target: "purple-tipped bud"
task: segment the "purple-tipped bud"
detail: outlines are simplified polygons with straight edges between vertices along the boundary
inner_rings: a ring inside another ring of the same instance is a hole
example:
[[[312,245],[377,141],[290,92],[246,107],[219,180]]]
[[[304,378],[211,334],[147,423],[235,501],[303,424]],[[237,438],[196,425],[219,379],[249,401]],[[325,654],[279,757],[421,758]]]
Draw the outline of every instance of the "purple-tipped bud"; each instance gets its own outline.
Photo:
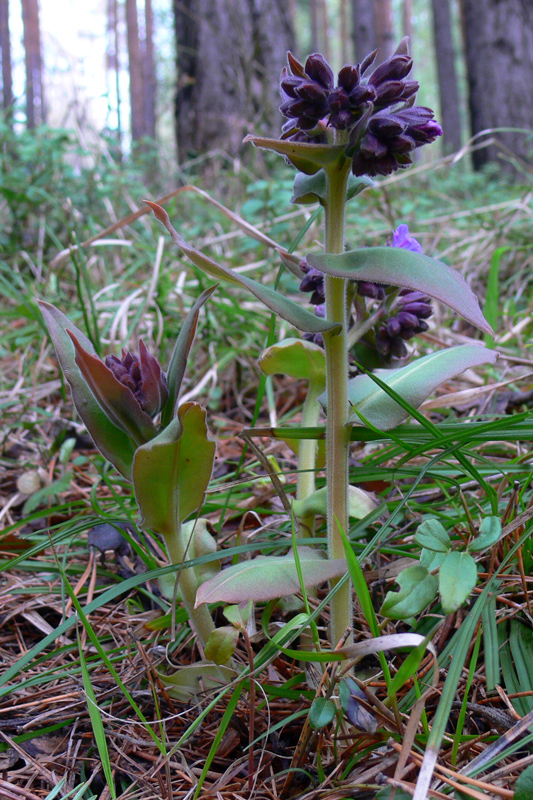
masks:
[[[414,329],[419,325],[419,320],[417,316],[404,310],[399,312],[398,311],[397,319],[400,324],[402,328]]]
[[[305,71],[308,76],[326,89],[332,89],[334,84],[334,75],[332,70],[328,63],[322,55],[316,52],[308,57],[305,64]]]
[[[147,352],[144,343],[141,339],[139,345],[140,357],[133,353],[123,350],[121,360],[113,355],[107,356],[104,362],[119,382],[130,389],[140,406],[149,416],[154,417],[162,408],[168,397],[168,390],[165,376],[157,360]]]
[[[388,335],[392,338],[399,335],[402,329],[401,321],[397,317],[393,317],[388,320],[386,327]]]
[[[369,298],[382,300],[386,298],[386,294],[384,286],[373,282],[363,281],[359,281],[357,285],[357,291],[360,296]]]

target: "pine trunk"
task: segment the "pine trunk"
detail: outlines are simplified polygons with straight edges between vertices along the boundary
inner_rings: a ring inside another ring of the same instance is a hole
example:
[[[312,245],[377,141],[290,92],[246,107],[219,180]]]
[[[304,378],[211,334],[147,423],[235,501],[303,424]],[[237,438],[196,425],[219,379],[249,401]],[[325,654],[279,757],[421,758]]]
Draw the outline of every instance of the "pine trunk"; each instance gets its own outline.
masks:
[[[533,104],[530,100],[533,83],[533,3],[529,0],[463,0],[463,21],[468,80],[471,133],[475,135],[488,129],[513,127],[531,131],[533,127]],[[510,153],[531,164],[532,146],[531,139],[526,132],[495,131],[494,135]],[[483,167],[488,161],[501,159],[505,169],[514,172],[511,162],[497,147],[482,148],[472,154],[475,169]]]
[[[451,16],[449,0],[432,0],[434,38],[439,85],[440,103],[440,121],[443,131],[443,148],[446,153],[458,151],[461,146],[461,124],[458,87],[455,66],[455,56],[452,32]]]
[[[131,136],[133,141],[138,142],[145,136],[143,90],[143,68],[139,36],[138,13],[136,0],[126,0],[125,7],[126,15],[127,40],[129,63],[131,126]]]
[[[24,32],[23,37],[25,53],[26,85],[26,113],[27,127],[31,129],[45,122],[45,111],[42,72],[42,61],[39,12],[38,0],[22,0],[22,11]]]
[[[375,0],[376,47],[380,49],[375,64],[385,60],[394,52],[395,46],[392,7],[391,0]]]
[[[221,148],[234,155],[239,152],[244,135],[251,131],[272,135],[278,135],[281,118],[277,109],[279,105],[279,77],[282,66],[286,63],[286,51],[294,47],[290,11],[285,0],[228,0],[222,4],[219,0],[174,0],[174,13],[177,48],[178,86],[176,101],[176,129],[179,157],[182,161],[195,154]]]
[[[0,0],[0,45],[2,65],[2,108],[6,110],[11,108],[13,104],[12,69],[10,32],[9,25],[9,0]]]
[[[353,37],[355,52],[355,58],[357,62],[361,62],[365,56],[377,48],[375,7],[374,0],[352,0],[353,28]]]
[[[153,15],[152,0],[145,0],[145,36],[143,42],[142,62],[143,66],[143,85],[144,119],[145,135],[155,140],[156,134],[156,119],[155,108],[156,86],[155,64],[153,42]]]

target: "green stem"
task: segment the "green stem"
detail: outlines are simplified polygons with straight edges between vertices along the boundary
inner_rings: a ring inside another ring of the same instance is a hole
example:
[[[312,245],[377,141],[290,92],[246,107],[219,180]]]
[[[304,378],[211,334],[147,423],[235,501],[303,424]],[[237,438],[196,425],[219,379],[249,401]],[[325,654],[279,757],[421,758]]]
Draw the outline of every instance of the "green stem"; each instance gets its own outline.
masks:
[[[348,510],[348,464],[350,435],[347,423],[349,414],[348,393],[346,279],[325,275],[326,315],[328,321],[340,323],[342,327],[340,334],[324,336],[326,359],[327,417],[326,428],[326,479],[328,490],[327,530],[328,534],[328,557],[333,560],[346,557],[340,531],[348,534],[349,525]],[[351,162],[347,159],[342,159],[327,170],[328,183],[326,207],[326,228],[325,253],[342,253],[344,249],[344,222],[347,184]],[[331,643],[334,647],[344,635],[347,627],[352,627],[353,616],[351,583],[347,580],[332,598],[330,632]]]
[[[301,439],[298,445],[298,473],[296,497],[298,501],[304,500],[314,492],[316,487],[315,475],[317,443],[316,439]],[[317,398],[323,392],[325,387],[322,382],[315,384],[310,380],[306,398],[303,409],[301,427],[316,427],[318,423],[320,408]],[[315,514],[309,514],[299,519],[299,524],[313,536],[315,528]]]
[[[196,632],[203,647],[205,647],[211,633],[215,628],[209,609],[205,604],[195,609],[196,593],[199,586],[193,568],[184,569],[180,567],[178,575],[178,585],[184,605],[189,615],[190,622]],[[165,536],[165,544],[172,564],[182,565],[187,556],[188,542],[184,540],[181,530],[177,530],[174,535]]]

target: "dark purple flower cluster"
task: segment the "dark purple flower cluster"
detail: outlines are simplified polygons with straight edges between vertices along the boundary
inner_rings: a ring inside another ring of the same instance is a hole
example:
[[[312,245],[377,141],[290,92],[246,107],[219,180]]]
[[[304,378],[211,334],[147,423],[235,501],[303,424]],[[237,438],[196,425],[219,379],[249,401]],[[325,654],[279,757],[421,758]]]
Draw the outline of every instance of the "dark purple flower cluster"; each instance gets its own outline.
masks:
[[[428,330],[428,324],[424,321],[433,314],[430,298],[419,292],[404,288],[400,293],[395,305],[395,315],[390,317],[384,325],[380,326],[376,332],[376,348],[381,357],[385,359],[391,356],[401,359],[406,357],[408,353],[405,342],[411,339],[418,334]]]
[[[148,353],[143,341],[139,340],[139,356],[123,349],[121,359],[113,355],[106,356],[105,363],[118,381],[131,390],[136,400],[144,411],[153,417],[161,410],[168,397],[168,391],[166,377],[156,358]]]
[[[395,53],[371,72],[377,51],[373,52],[357,65],[344,67],[338,74],[336,86],[333,70],[321,54],[316,53],[309,56],[304,66],[289,53],[288,66],[283,69],[280,83],[282,100],[281,113],[289,120],[283,127],[282,137],[298,141],[327,142],[327,128],[352,132],[346,151],[353,158],[353,170],[356,175],[386,175],[411,163],[410,153],[415,149],[433,140],[443,132],[433,118],[433,113],[430,109],[412,106],[419,83],[406,79],[412,67],[412,60],[407,53],[407,40],[403,40]]]
[[[303,292],[311,292],[310,303],[316,306],[324,304],[325,300],[324,274],[318,270],[309,266],[305,257],[299,264],[300,269],[304,272],[304,277],[301,282],[299,288]]]

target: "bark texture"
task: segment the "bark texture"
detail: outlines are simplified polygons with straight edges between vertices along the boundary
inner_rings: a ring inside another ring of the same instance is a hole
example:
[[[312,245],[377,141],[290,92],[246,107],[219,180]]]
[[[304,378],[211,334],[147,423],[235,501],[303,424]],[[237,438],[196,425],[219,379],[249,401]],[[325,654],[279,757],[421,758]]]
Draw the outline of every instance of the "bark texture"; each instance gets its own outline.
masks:
[[[11,49],[9,22],[9,0],[0,0],[0,46],[2,66],[2,108],[6,110],[12,107],[13,101],[12,72]]]
[[[491,127],[515,127],[533,130],[533,104],[531,100],[531,88],[533,84],[533,2],[529,0],[462,0],[463,20],[468,77],[470,121],[472,136]],[[512,153],[531,164],[532,158],[532,141],[523,133],[499,132],[495,135]],[[476,151],[473,155],[474,167],[479,169],[490,160],[501,158],[496,147],[491,147]],[[514,169],[504,161],[506,169]]]
[[[451,14],[449,0],[432,0],[434,38],[439,85],[440,105],[440,117],[439,121],[443,129],[443,148],[445,153],[450,153],[459,150],[461,146],[461,125],[458,86],[455,65],[455,55],[452,32]]]
[[[144,126],[143,79],[143,68],[139,35],[138,12],[136,0],[126,0],[125,8],[126,14],[127,42],[129,62],[130,99],[131,121],[131,134],[133,141],[138,142],[145,134]]]
[[[377,47],[376,29],[375,8],[374,0],[352,0],[353,26],[353,36],[355,52],[355,60],[360,63],[363,58]]]
[[[278,87],[281,68],[286,62],[286,50],[294,48],[290,8],[284,0],[199,0],[174,0],[174,13],[177,48],[178,86],[176,100],[176,131],[180,161],[195,153],[222,148],[233,154],[238,153],[244,135],[251,131],[277,135],[281,123]]]
[[[45,111],[42,70],[43,72],[40,28],[39,5],[37,0],[22,0],[22,11],[24,32],[23,36],[25,55],[26,83],[26,111],[27,127],[31,129],[45,122]]]

